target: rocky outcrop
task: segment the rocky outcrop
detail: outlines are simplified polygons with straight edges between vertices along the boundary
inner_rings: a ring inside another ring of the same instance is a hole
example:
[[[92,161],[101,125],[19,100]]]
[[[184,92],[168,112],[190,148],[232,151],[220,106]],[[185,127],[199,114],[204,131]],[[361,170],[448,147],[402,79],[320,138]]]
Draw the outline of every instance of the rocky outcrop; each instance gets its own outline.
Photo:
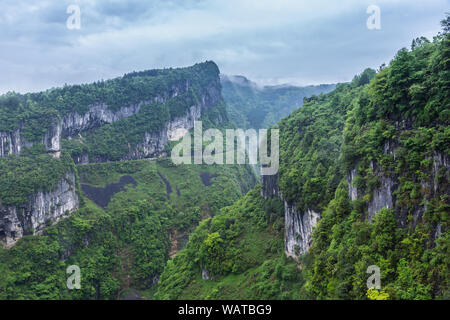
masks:
[[[0,155],[2,158],[12,154],[19,155],[23,146],[23,141],[20,128],[18,129],[13,132],[0,132]]]
[[[371,162],[371,169],[378,175],[379,186],[373,191],[372,198],[368,205],[368,219],[371,220],[374,218],[377,212],[384,208],[389,209],[393,209],[394,204],[393,193],[395,187],[393,177],[382,174],[381,168],[375,168],[374,162]]]
[[[46,150],[58,157],[61,150],[61,138],[78,138],[83,131],[97,128],[103,125],[112,123],[138,114],[143,105],[154,103],[165,103],[170,99],[185,93],[189,90],[189,82],[185,81],[165,92],[162,92],[150,100],[142,101],[136,104],[121,107],[117,110],[112,110],[107,104],[103,103],[90,106],[85,113],[71,112],[66,114],[60,118],[54,118],[49,129],[38,142],[44,144]],[[162,153],[166,144],[170,141],[176,141],[183,137],[194,125],[194,121],[200,119],[203,112],[217,105],[221,99],[221,90],[219,77],[197,93],[199,102],[195,105],[187,106],[185,114],[171,119],[165,123],[162,129],[155,128],[146,132],[141,142],[136,145],[129,145],[129,152],[120,160],[133,160],[157,156]],[[30,148],[34,143],[26,141],[23,135],[25,125],[21,124],[18,129],[12,132],[0,132],[0,157],[4,157],[10,154],[20,154],[24,148]],[[80,154],[73,160],[77,163],[101,162],[109,160],[99,157],[90,157],[86,154]]]
[[[213,279],[211,277],[208,269],[203,268],[202,271],[202,279],[205,280],[209,280]]]
[[[353,185],[353,181],[355,180],[357,174],[356,172],[356,168],[349,172],[347,178],[349,194],[349,197],[351,201],[357,200],[358,196],[357,189],[357,187]]]
[[[393,194],[396,187],[394,183],[393,177],[382,174],[381,169],[377,169],[374,171],[378,178],[379,186],[373,190],[372,194],[371,199],[368,203],[367,208],[367,215],[369,222],[375,218],[377,212],[384,208],[393,209],[395,200]],[[354,187],[354,181],[357,176],[357,172],[356,168],[348,173],[347,177],[348,185],[349,199],[352,201],[358,200],[361,192],[360,193],[355,185]]]
[[[134,147],[130,147],[130,151],[127,155],[122,158],[122,160],[133,160],[138,159],[147,158],[153,155],[156,155],[164,150],[164,146],[168,143],[168,139],[166,131],[162,130],[162,131],[150,133],[146,132],[143,141],[138,144]],[[90,162],[95,162],[94,160]]]
[[[194,121],[199,120],[202,114],[201,112],[203,107],[207,107],[203,104],[200,105],[192,106],[189,110],[185,115],[181,117],[177,117],[167,123],[165,127],[166,134],[168,141],[177,141],[182,138],[186,134],[188,130],[194,128]]]
[[[91,106],[87,112],[83,114],[80,114],[76,112],[72,112],[62,117],[61,121],[62,131],[62,137],[72,137],[83,131],[98,127],[104,124],[109,124],[131,116],[138,113],[142,105],[150,103],[153,101],[141,101],[141,102],[133,105],[121,107],[119,110],[115,111],[111,110],[105,103]],[[158,97],[153,100],[156,101],[160,98]]]
[[[265,199],[278,197],[284,202],[285,224],[285,235],[284,239],[285,245],[285,254],[294,258],[297,258],[308,251],[311,245],[313,229],[320,218],[320,213],[310,209],[303,212],[297,209],[295,205],[287,202],[283,197],[281,193],[277,182],[278,176],[276,175],[263,175],[261,178],[262,183],[261,190],[261,196],[265,198]]]
[[[205,106],[201,105],[196,105],[189,108],[188,112],[183,116],[174,118],[173,120],[167,122],[162,130],[158,131],[150,132],[145,133],[143,141],[133,148],[130,148],[130,152],[122,160],[132,160],[146,158],[159,155],[163,151],[166,144],[170,141],[176,141],[182,138],[188,131],[194,127],[194,121],[199,120],[202,114],[201,111]]]
[[[194,127],[194,121],[199,120],[207,110],[218,105],[222,100],[219,73],[217,65],[213,74],[208,74],[206,78],[208,82],[190,83],[190,76],[175,82],[170,86],[154,95],[148,95],[139,103],[125,105],[117,109],[113,109],[105,103],[100,103],[86,106],[86,112],[68,111],[62,112],[51,120],[48,130],[43,134],[39,141],[30,142],[25,139],[26,123],[21,123],[16,130],[9,132],[0,128],[0,158],[13,154],[19,155],[26,148],[32,147],[34,143],[42,143],[47,151],[56,157],[60,155],[62,138],[72,139],[76,138],[83,142],[81,134],[85,131],[90,130],[140,114],[142,106],[155,103],[162,104],[169,103],[171,99],[184,94],[190,93],[191,87],[195,89],[194,98],[184,100],[184,96],[177,102],[177,108],[168,121],[157,128],[148,128],[143,137],[142,141],[128,146],[129,151],[119,160],[133,160],[164,155],[164,149],[168,142],[178,140]],[[48,224],[77,208],[79,200],[75,190],[75,177],[72,173],[61,179],[57,187],[51,192],[40,191],[32,195],[27,203],[19,206],[0,206],[0,241],[7,246],[14,244],[18,239],[27,234],[32,234],[41,230]],[[74,156],[75,163],[101,162],[111,160],[99,155],[90,155],[85,153]],[[179,101],[183,104],[180,110]]]
[[[98,127],[104,124],[112,123],[131,116],[138,113],[142,105],[151,101],[143,101],[137,104],[123,107],[116,111],[110,110],[106,104],[100,104],[91,106],[86,113],[82,115],[76,112],[72,112],[67,114],[60,119],[56,117],[53,119],[49,128],[44,134],[42,138],[37,143],[42,143],[47,151],[58,158],[61,150],[61,138],[71,138],[78,135],[82,131]],[[35,143],[27,141],[24,137],[23,133],[25,125],[21,124],[18,129],[12,132],[0,132],[0,157],[5,157],[11,154],[19,155],[25,148],[29,148]],[[158,96],[153,101],[163,101],[165,100]]]
[[[396,188],[396,183],[397,177],[392,177],[394,176],[384,174],[382,168],[372,161],[370,163],[370,167],[373,173],[377,176],[378,182],[378,186],[373,191],[371,195],[371,199],[368,203],[367,208],[367,217],[369,221],[373,220],[378,212],[383,208],[394,209],[395,197],[392,195]],[[352,202],[361,198],[363,192],[355,186],[354,182],[357,177],[357,167],[356,167],[348,172],[347,177],[349,198]],[[395,145],[391,142],[386,142],[383,149],[385,154],[393,155],[395,161],[396,160],[395,151]]]
[[[295,258],[307,252],[311,245],[311,238],[313,231],[313,227],[316,226],[317,222],[320,218],[320,214],[309,209],[304,212],[300,212],[296,209],[295,205],[291,205],[284,201],[285,211],[285,249],[286,255],[291,256]]]
[[[12,154],[17,155],[21,153],[24,148],[28,148],[32,147],[34,143],[27,140],[24,136],[24,125],[20,124],[18,129],[17,129],[12,132],[0,132],[0,157],[5,157]],[[50,153],[54,154],[55,156],[59,157],[59,153],[61,148],[61,124],[58,118],[53,118],[49,129],[38,142],[44,145],[45,149]]]
[[[369,221],[373,220],[378,212],[383,208],[394,209],[399,226],[404,227],[408,224],[408,216],[409,214],[407,208],[396,206],[396,199],[395,192],[398,188],[399,174],[385,173],[380,166],[373,162],[370,163],[372,171],[377,177],[378,181],[378,185],[373,191],[367,205],[367,217]],[[448,156],[435,151],[432,156],[425,158],[432,162],[431,170],[428,179],[420,182],[421,186],[422,194],[425,200],[430,200],[434,197],[440,194],[450,194],[449,183],[439,183],[439,175],[443,176],[445,181],[449,181],[450,171]],[[354,181],[357,175],[356,168],[349,172],[347,176],[349,191],[349,197],[352,201],[361,198],[362,194],[354,185]],[[412,214],[412,227],[414,228],[421,219],[423,214],[427,208],[426,201],[415,204]],[[393,156],[394,162],[397,158],[395,152],[396,145],[391,142],[387,142],[384,146],[384,153]],[[436,225],[436,235],[440,235],[440,226]]]
[[[279,187],[277,183],[278,176],[276,175],[262,175],[261,178],[261,196],[266,199],[270,198],[279,197],[280,195]]]
[[[30,196],[29,201],[21,205],[15,206],[4,206],[0,205],[0,242],[6,247],[10,247],[16,243],[22,236],[39,232],[46,226],[55,222],[78,208],[79,204],[79,200],[75,186],[75,174],[71,172],[65,175],[54,188],[51,192],[40,191]]]

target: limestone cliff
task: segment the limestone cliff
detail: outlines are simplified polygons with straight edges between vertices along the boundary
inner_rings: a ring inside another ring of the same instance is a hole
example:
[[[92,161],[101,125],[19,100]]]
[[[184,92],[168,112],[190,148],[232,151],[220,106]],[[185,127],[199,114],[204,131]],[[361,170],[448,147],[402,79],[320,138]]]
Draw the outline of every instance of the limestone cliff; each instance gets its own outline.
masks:
[[[39,141],[33,142],[27,141],[23,133],[25,124],[21,123],[18,129],[11,132],[4,131],[0,131],[0,157],[5,157],[12,154],[18,155],[22,152],[24,148],[29,148],[35,143],[39,143],[43,144],[45,148],[49,153],[54,153],[58,158],[61,147],[61,123],[58,118],[53,118],[51,122],[51,127],[45,133]]]
[[[69,172],[62,178],[52,191],[40,191],[30,196],[28,202],[17,206],[4,206],[0,205],[0,242],[9,247],[15,244],[18,239],[25,235],[34,234],[42,230],[46,226],[57,221],[66,215],[77,209],[79,205],[79,200],[75,186],[75,173]]]
[[[377,186],[373,191],[367,205],[367,217],[369,221],[374,219],[379,211],[384,208],[393,209],[396,215],[398,223],[400,227],[405,227],[408,222],[408,211],[402,206],[397,204],[396,193],[399,187],[399,179],[402,173],[387,173],[382,169],[380,165],[372,161],[369,166],[379,180]],[[449,194],[448,185],[438,183],[438,174],[443,174],[448,182],[449,181],[450,171],[449,160],[447,155],[434,151],[432,156],[426,158],[432,163],[430,173],[427,179],[421,181],[421,191],[424,196],[424,200],[429,200],[439,194]],[[356,168],[347,173],[347,178],[349,190],[349,196],[350,200],[362,199],[363,193],[354,184],[357,174]],[[423,201],[414,205],[412,216],[412,227],[414,228],[421,219],[423,214],[427,208],[426,201]],[[396,152],[397,144],[392,142],[386,142],[384,146],[384,154],[392,155],[394,160],[396,160]],[[436,224],[436,235],[440,235],[440,226]]]
[[[313,230],[320,218],[320,213],[316,212],[313,210],[309,209],[304,212],[297,210],[295,204],[287,202],[283,197],[277,183],[278,176],[274,175],[270,176],[266,175],[261,178],[262,181],[261,194],[265,199],[277,197],[284,201],[285,224],[285,235],[284,239],[285,245],[285,251],[286,255],[296,258],[308,251],[311,245],[311,242]]]

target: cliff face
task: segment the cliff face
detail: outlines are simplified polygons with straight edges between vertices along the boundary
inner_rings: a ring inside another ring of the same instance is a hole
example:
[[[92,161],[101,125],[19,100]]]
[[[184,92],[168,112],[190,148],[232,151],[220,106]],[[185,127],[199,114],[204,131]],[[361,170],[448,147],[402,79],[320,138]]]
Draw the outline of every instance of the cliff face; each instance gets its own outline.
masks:
[[[113,111],[109,109],[107,105],[103,103],[101,104],[91,106],[87,112],[83,114],[73,112],[66,115],[61,119],[62,133],[62,137],[72,137],[83,131],[98,127],[104,124],[112,123],[131,116],[139,112],[142,105],[148,103],[152,103],[149,101],[143,101],[134,105],[120,107],[119,111]]]
[[[383,208],[394,209],[398,223],[400,227],[405,227],[408,222],[408,213],[405,207],[397,204],[396,190],[398,191],[400,174],[385,173],[380,166],[372,161],[369,165],[378,179],[378,186],[374,189],[367,207],[368,217],[369,221],[373,220],[378,212]],[[448,155],[434,151],[433,156],[425,158],[432,163],[428,179],[420,181],[421,189],[421,193],[425,201],[415,204],[412,213],[412,227],[414,228],[421,219],[423,214],[427,208],[426,201],[431,199],[440,194],[449,194],[448,185],[438,183],[438,175],[444,175],[446,180],[449,181],[450,175],[450,169]],[[349,189],[349,196],[350,200],[356,200],[360,198],[362,193],[358,191],[357,187],[352,184],[357,176],[356,168],[348,173],[347,178]],[[384,154],[392,155],[394,160],[396,160],[396,150],[397,144],[388,141],[384,146]],[[440,235],[440,225],[436,225],[436,235]]]
[[[138,113],[142,105],[156,102],[163,103],[167,100],[159,96],[150,101],[143,101],[137,104],[129,106],[125,106],[116,111],[110,110],[106,104],[100,104],[91,106],[85,114],[80,114],[76,112],[72,112],[64,116],[60,119],[56,118],[52,121],[52,125],[40,141],[36,142],[43,144],[46,150],[58,157],[61,150],[61,138],[71,138],[76,137],[82,132],[91,129],[97,128],[105,124],[109,124],[129,117]],[[178,135],[174,132],[179,128],[184,126],[188,129],[192,128],[191,122],[186,119],[193,112],[189,112],[185,117],[181,117],[167,123],[164,132],[151,133],[147,133],[142,143],[137,146],[129,156],[123,159],[131,159],[144,157],[155,152],[160,152],[166,143]],[[11,154],[19,155],[23,149],[31,147],[34,143],[27,141],[23,136],[24,124],[20,126],[21,127],[13,132],[0,132],[0,157],[5,157]],[[86,154],[77,162],[86,163],[89,161]],[[196,121],[200,116],[200,111],[195,111]]]
[[[147,128],[141,141],[136,146],[128,144],[128,152],[121,157],[120,160],[135,160],[152,157],[157,157],[161,156],[167,143],[171,141],[176,141],[182,138],[188,131],[194,127],[194,121],[201,119],[205,112],[214,107],[221,101],[220,83],[213,81],[210,85],[199,93],[200,95],[197,103],[186,107],[185,113],[181,115],[173,117],[164,123],[161,129]],[[184,94],[189,88],[188,84],[172,89],[169,96],[163,95],[156,98],[154,102],[165,103],[170,99],[174,98],[181,94]],[[74,159],[75,163],[80,163],[84,164],[88,163],[108,161],[110,159],[95,156],[90,158],[86,152]],[[134,114],[122,112],[120,116],[110,117],[106,120],[114,120],[118,121]],[[83,121],[77,128],[87,128],[92,124]],[[137,106],[133,109],[136,114],[141,107]],[[224,119],[217,119],[218,123]],[[97,117],[90,117],[90,119],[99,118]],[[144,101],[142,104],[149,103]]]
[[[389,176],[383,174],[380,168],[376,168],[372,160],[370,165],[372,169],[376,173],[379,182],[379,186],[373,191],[371,200],[368,204],[368,219],[371,220],[374,218],[377,212],[384,208],[391,209],[393,208],[394,199],[393,192],[395,188],[393,178]],[[347,173],[347,179],[349,194],[349,198],[351,201],[358,200],[359,194],[362,192],[358,192],[358,188],[354,185],[354,181],[357,177],[357,170],[356,168]]]
[[[284,201],[285,223],[285,235],[284,239],[285,245],[285,251],[286,255],[295,258],[307,252],[310,249],[313,230],[320,218],[320,213],[314,211],[309,209],[304,212],[299,211],[294,204],[288,203],[283,197],[277,183],[278,175],[273,175],[271,176],[262,176],[261,180],[262,180],[261,194],[265,199],[277,197]]]
[[[194,127],[194,121],[200,119],[201,115],[202,105],[196,105],[191,107],[187,113],[183,116],[174,118],[173,120],[166,122],[163,129],[159,131],[145,133],[143,141],[130,151],[122,160],[132,160],[144,158],[151,156],[158,155],[163,151],[166,144],[170,141],[176,141],[182,138],[188,131]]]
[[[17,206],[0,206],[0,240],[6,247],[10,247],[16,243],[22,236],[39,232],[47,225],[56,222],[62,217],[78,208],[79,204],[79,199],[75,187],[75,174],[71,172],[65,175],[55,187],[53,191],[48,192],[40,191],[30,196],[28,203]]]
[[[5,157],[12,154],[17,155],[21,153],[23,149],[31,147],[34,143],[29,141],[25,138],[23,133],[25,124],[21,124],[18,129],[17,129],[12,132],[0,132],[0,157]],[[61,140],[61,123],[57,118],[53,118],[51,127],[43,136],[38,143],[43,144],[45,148],[48,152],[53,153],[58,157],[59,157],[58,151],[59,152],[61,148],[60,138]]]
[[[145,133],[143,141],[139,143],[136,147],[131,149],[129,153],[123,157],[123,160],[133,160],[150,157],[151,156],[158,156],[163,150],[166,144],[171,141],[176,141],[182,138],[189,130],[194,128],[194,121],[201,119],[203,113],[220,102],[221,96],[220,85],[217,81],[213,81],[202,93],[198,103],[187,109],[184,115],[176,117],[165,123],[164,127],[158,131],[149,131]],[[174,97],[188,89],[188,83],[185,88],[179,88],[179,90],[175,90],[171,97]]]
[[[295,258],[302,254],[306,253],[309,249],[311,245],[311,239],[313,228],[317,223],[320,218],[320,214],[309,209],[304,212],[298,212],[295,205],[291,205],[284,201],[285,211],[285,251],[287,255]]]
[[[21,149],[24,144],[27,145],[27,143],[23,141],[23,140],[20,129],[18,129],[13,132],[0,132],[0,155],[1,157],[5,157],[11,154],[20,154]]]
[[[37,142],[44,145],[46,150],[58,157],[61,150],[61,138],[73,138],[78,136],[81,132],[99,127],[105,124],[113,123],[129,117],[138,114],[142,105],[156,102],[159,103],[164,103],[168,100],[163,96],[159,96],[150,101],[143,101],[137,104],[123,107],[116,111],[109,110],[107,105],[103,104],[91,106],[86,113],[82,115],[76,112],[70,113],[59,119],[54,119],[51,127],[44,135],[41,141]],[[183,137],[186,132],[193,128],[194,121],[200,119],[202,115],[202,111],[206,110],[215,105],[220,101],[220,90],[212,86],[201,98],[200,103],[190,107],[183,116],[176,117],[165,123],[164,128],[158,131],[149,130],[144,136],[142,142],[135,146],[130,148],[130,152],[124,156],[122,160],[131,160],[145,158],[160,153],[169,141],[176,141]],[[13,132],[0,132],[0,157],[5,157],[11,154],[19,155],[23,149],[31,147],[33,143],[27,141],[23,136],[23,125]],[[78,158],[74,159],[76,163],[101,162],[102,158],[90,159],[86,153]],[[177,96],[180,91],[175,89],[173,94],[170,98]]]

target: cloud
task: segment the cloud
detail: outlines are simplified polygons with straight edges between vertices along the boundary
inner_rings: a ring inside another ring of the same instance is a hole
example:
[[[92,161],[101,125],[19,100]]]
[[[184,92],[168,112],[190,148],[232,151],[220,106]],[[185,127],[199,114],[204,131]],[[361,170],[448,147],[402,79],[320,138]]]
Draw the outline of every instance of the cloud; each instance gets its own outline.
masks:
[[[347,81],[366,67],[376,67],[390,60],[398,49],[409,45],[414,37],[424,35],[431,37],[440,30],[439,22],[450,9],[450,0],[411,1],[403,0],[364,1],[358,0],[329,1],[270,0],[190,0],[186,1],[90,0],[3,0],[0,5],[0,67],[4,76],[0,78],[0,93],[12,90],[23,92],[40,90],[69,83],[81,83],[114,77],[134,70],[189,65],[206,60],[215,60],[225,74],[242,74],[263,84],[278,84],[284,81],[299,84],[311,84]],[[366,9],[371,3],[381,7],[381,30],[368,30],[366,26],[367,14]],[[67,6],[75,3],[81,8],[81,30],[66,29]]]

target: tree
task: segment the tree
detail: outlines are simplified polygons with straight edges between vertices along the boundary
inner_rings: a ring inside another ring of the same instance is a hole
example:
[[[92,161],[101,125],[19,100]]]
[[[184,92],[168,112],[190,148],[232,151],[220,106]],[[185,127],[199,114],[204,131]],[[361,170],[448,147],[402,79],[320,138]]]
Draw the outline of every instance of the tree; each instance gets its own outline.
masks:
[[[441,25],[443,29],[444,33],[449,33],[450,31],[450,13],[446,13],[446,18],[441,21]]]

